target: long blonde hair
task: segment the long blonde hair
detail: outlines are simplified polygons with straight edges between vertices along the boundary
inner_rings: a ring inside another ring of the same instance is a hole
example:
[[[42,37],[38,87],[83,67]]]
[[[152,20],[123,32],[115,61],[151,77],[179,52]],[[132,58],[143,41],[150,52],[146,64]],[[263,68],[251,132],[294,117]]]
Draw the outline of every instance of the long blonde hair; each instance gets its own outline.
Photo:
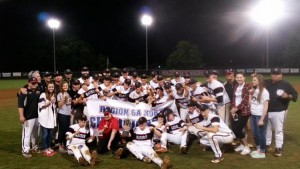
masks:
[[[257,79],[259,83],[259,85],[257,86],[259,90],[259,92],[257,97],[257,101],[260,102],[261,100],[261,95],[262,97],[263,90],[265,87],[265,85],[263,75],[259,74],[257,74],[253,76],[253,78],[257,78]]]
[[[51,83],[54,87],[55,85],[54,86],[54,82],[52,81],[50,82],[48,82],[46,87],[45,90],[46,99],[48,100],[52,100],[51,99],[53,96],[56,97],[55,95],[56,91],[55,93],[55,86],[54,89],[52,93],[51,94],[48,90],[48,87]]]

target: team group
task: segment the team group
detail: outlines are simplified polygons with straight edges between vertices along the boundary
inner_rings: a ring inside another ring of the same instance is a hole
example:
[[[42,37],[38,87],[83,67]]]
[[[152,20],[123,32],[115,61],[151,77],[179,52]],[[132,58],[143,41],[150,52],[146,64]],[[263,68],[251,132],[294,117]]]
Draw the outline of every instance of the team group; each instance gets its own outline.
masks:
[[[90,76],[88,67],[82,67],[81,76],[77,81],[72,78],[73,74],[71,70],[66,69],[63,74],[46,72],[42,80],[39,71],[30,72],[28,82],[18,93],[18,108],[20,116],[20,121],[23,126],[22,135],[22,153],[25,158],[30,158],[33,152],[39,152],[39,134],[41,129],[43,152],[45,156],[52,156],[57,153],[53,148],[53,140],[56,140],[59,152],[73,154],[80,164],[94,166],[97,159],[97,153],[102,154],[110,151],[118,158],[125,158],[131,153],[138,159],[147,163],[153,162],[162,168],[168,168],[170,161],[168,155],[162,160],[156,153],[167,153],[169,143],[178,145],[181,153],[186,154],[192,144],[193,140],[197,140],[203,145],[211,148],[215,157],[210,161],[217,164],[224,159],[220,148],[225,144],[230,144],[237,140],[240,144],[234,149],[242,155],[250,154],[252,158],[265,158],[266,149],[270,149],[272,138],[272,131],[275,130],[275,148],[274,155],[278,157],[282,155],[282,151],[284,136],[283,129],[290,100],[296,102],[298,94],[291,84],[283,80],[283,76],[280,69],[276,68],[271,70],[271,79],[265,81],[261,74],[252,73],[252,83],[247,83],[245,74],[228,69],[224,72],[227,80],[225,83],[218,81],[218,71],[204,71],[206,82],[202,84],[188,75],[182,76],[176,71],[173,79],[163,77],[152,71],[150,83],[146,74],[139,76],[135,71],[130,74],[125,68],[120,75],[117,71],[112,74],[107,68],[103,73]],[[103,100],[112,99],[131,102],[137,104],[143,102],[155,107],[169,100],[175,100],[179,117],[174,113],[175,111],[169,108],[164,109],[154,117],[156,121],[150,124],[145,117],[138,118],[138,127],[131,127],[130,120],[124,123],[122,127],[119,126],[119,120],[107,109],[97,131],[101,135],[97,138],[94,134],[94,129],[89,128],[87,118],[88,114],[86,104],[89,99],[99,99]],[[247,140],[247,124],[249,118],[256,147],[255,151],[250,150]],[[97,147],[95,151],[90,152],[88,147]]]

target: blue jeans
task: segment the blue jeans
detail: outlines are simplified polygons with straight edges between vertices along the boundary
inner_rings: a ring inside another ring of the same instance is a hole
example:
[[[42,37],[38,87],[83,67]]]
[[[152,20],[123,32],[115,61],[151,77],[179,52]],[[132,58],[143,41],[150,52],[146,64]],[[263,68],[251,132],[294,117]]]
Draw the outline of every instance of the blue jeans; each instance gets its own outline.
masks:
[[[253,133],[253,136],[257,147],[259,147],[261,152],[265,152],[266,148],[266,131],[267,121],[267,117],[265,117],[263,126],[258,126],[258,123],[261,117],[262,116],[252,115],[251,116],[251,125]]]
[[[52,133],[52,129],[46,128],[42,126],[41,125],[42,133],[42,142],[43,150],[47,150],[46,149],[51,147]]]

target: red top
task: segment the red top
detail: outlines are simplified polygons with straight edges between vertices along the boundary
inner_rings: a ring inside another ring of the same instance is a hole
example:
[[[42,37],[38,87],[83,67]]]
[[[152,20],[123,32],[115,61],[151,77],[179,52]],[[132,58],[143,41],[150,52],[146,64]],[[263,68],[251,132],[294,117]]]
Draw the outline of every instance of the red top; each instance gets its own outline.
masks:
[[[110,137],[110,135],[113,129],[119,130],[119,120],[116,118],[112,116],[112,118],[108,120],[102,119],[104,120],[101,120],[98,130],[102,130],[106,124],[108,127],[108,128],[104,130],[103,135],[104,138],[109,137]]]

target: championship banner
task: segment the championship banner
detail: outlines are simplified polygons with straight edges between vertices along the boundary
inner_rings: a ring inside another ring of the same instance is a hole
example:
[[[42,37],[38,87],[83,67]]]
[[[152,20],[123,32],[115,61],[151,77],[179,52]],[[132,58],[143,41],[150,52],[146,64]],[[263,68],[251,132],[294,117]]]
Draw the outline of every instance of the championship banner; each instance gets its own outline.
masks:
[[[90,127],[94,129],[94,135],[98,136],[98,129],[100,122],[104,117],[104,112],[107,108],[111,109],[112,115],[115,117],[119,119],[119,126],[121,129],[124,124],[124,121],[128,121],[128,118],[131,122],[131,127],[135,127],[138,119],[142,116],[146,117],[149,123],[155,120],[152,118],[154,117],[163,109],[167,107],[173,110],[175,115],[179,116],[176,106],[176,105],[174,100],[170,101],[168,101],[155,107],[149,106],[148,104],[144,103],[137,103],[139,104],[122,101],[108,99],[104,101],[97,99],[89,99],[87,102],[87,110],[88,114],[87,115],[90,123]]]

